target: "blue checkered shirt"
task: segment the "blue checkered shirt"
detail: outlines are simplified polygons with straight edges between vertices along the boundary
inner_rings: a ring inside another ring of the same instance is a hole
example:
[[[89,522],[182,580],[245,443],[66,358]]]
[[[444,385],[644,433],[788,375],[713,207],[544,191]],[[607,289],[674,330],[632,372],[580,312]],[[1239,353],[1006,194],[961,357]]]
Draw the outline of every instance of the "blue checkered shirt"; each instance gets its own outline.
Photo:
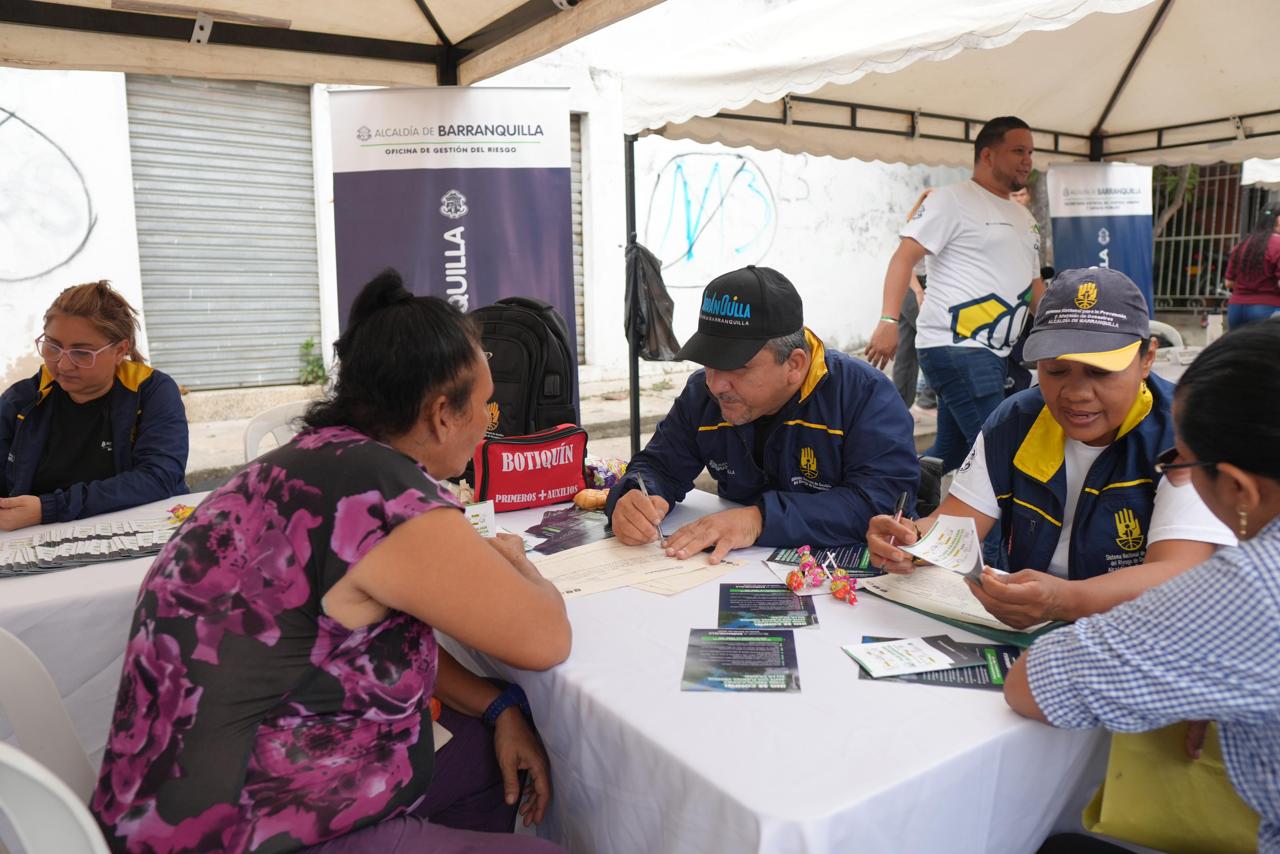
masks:
[[[1244,800],[1260,814],[1259,851],[1280,854],[1280,519],[1273,520],[1253,539],[1218,552],[1212,559],[1104,614],[1090,617],[1047,635],[1032,646],[1027,655],[1027,674],[1033,697],[1054,726],[1079,729],[1101,726],[1120,732],[1147,731],[1185,720],[1209,719],[1219,721],[1224,759],[1230,780]]]

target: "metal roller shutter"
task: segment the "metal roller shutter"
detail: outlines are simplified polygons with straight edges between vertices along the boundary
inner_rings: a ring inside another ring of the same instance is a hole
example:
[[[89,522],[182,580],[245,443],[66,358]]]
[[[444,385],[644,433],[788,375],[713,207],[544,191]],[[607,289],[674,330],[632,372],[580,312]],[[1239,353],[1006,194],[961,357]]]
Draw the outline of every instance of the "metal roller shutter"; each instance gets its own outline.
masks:
[[[301,364],[300,347],[307,338],[320,338],[319,278],[314,205],[309,88],[264,83],[128,76],[127,93],[144,311],[152,362],[187,387],[202,389],[297,383]]]
[[[583,253],[583,192],[582,169],[581,113],[570,113],[571,176],[571,206],[572,218],[574,295],[578,364],[585,364],[584,272]]]

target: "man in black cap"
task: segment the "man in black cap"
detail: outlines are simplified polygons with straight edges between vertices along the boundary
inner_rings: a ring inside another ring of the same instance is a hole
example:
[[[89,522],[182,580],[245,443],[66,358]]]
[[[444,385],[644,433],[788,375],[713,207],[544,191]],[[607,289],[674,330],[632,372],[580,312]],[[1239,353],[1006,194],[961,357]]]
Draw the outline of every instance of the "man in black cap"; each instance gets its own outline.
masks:
[[[682,559],[713,545],[712,562],[718,562],[729,550],[757,544],[772,546],[835,546],[861,542],[871,516],[891,511],[904,491],[912,503],[919,476],[911,418],[889,379],[869,366],[842,353],[826,351],[821,340],[804,325],[802,300],[793,285],[774,269],[750,266],[715,278],[703,291],[698,330],[676,356],[703,364],[706,369],[694,374],[644,450],[633,458],[624,477],[611,490],[606,508],[618,539],[627,544],[649,543],[663,536],[659,525],[671,507],[685,496],[705,466],[717,482],[720,496],[747,506],[715,513],[667,534],[667,552]]]

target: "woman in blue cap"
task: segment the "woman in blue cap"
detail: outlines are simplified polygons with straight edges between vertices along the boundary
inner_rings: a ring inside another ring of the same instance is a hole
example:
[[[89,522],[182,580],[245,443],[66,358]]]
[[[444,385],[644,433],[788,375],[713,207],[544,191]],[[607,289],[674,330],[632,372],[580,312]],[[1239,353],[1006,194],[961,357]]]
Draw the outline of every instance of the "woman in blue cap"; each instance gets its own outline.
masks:
[[[871,553],[889,572],[911,572],[910,557],[891,543],[912,544],[941,515],[974,517],[979,535],[988,538],[986,560],[1011,575],[986,574],[972,592],[993,616],[1018,629],[1051,619],[1069,620],[1104,611],[1207,559],[1219,545],[1235,545],[1235,539],[1188,486],[1177,487],[1155,469],[1162,453],[1173,447],[1172,386],[1151,372],[1155,345],[1151,342],[1146,299],[1126,275],[1103,267],[1063,271],[1042,299],[1023,354],[1038,367],[1039,385],[1009,398],[989,417],[937,513],[914,524],[883,515],[871,519],[867,537]]]

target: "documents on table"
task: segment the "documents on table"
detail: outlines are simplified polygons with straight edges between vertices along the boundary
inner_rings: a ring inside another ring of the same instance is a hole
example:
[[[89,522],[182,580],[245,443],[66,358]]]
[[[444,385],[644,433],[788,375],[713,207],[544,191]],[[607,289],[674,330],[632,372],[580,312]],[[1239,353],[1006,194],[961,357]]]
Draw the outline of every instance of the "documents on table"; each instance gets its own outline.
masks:
[[[982,655],[968,645],[961,644],[944,635],[930,637],[866,642],[848,645],[841,648],[852,658],[872,677],[876,678],[980,666],[985,662]]]
[[[526,529],[525,533],[543,540],[533,548],[540,555],[551,555],[611,537],[606,516],[602,511],[589,511],[572,506],[546,510],[540,522]]]
[[[880,677],[880,681],[891,682],[915,682],[936,685],[994,691],[1002,691],[1007,674],[1023,650],[1015,645],[992,643],[965,643],[946,637],[947,647],[944,651],[960,651],[965,658],[970,654],[978,656],[981,666],[966,666],[934,671]],[[895,638],[872,636],[863,636],[862,643],[866,644],[900,640]],[[876,679],[865,668],[858,669],[860,679]]]
[[[602,592],[622,587],[669,579],[708,567],[708,555],[700,553],[684,560],[667,556],[659,543],[628,546],[613,538],[593,542],[551,555],[535,557],[534,561],[542,575],[551,581],[566,599]]]
[[[464,509],[465,517],[468,522],[482,538],[494,538],[499,531],[496,520],[494,503],[492,499],[467,505]]]
[[[97,522],[89,521],[75,522],[25,535],[9,536],[0,541],[0,578],[38,573],[102,562],[129,559],[159,553],[177,526],[167,518],[148,518]]]
[[[972,594],[963,575],[937,566],[926,565],[917,567],[909,575],[889,574],[879,577],[860,580],[859,587],[895,602],[941,617],[1009,632],[1028,633],[1033,632],[1048,624],[1044,622],[1022,629],[1016,629],[1000,621],[988,612]]]
[[[801,628],[817,625],[818,621],[812,597],[799,597],[784,584],[741,583],[741,584],[720,584],[719,611],[718,625],[722,628]]]
[[[844,570],[848,577],[861,578],[880,575],[883,571],[870,565],[870,553],[865,545],[856,544],[837,547],[813,548],[811,554],[820,566],[828,566],[830,561],[837,567]],[[781,571],[780,577],[784,579],[790,567],[796,567],[802,560],[798,549],[781,547],[774,550],[765,561],[770,564],[783,564],[789,568]],[[776,574],[780,571],[771,565],[770,569]]]
[[[927,563],[961,574],[979,582],[983,569],[982,542],[977,534],[975,520],[969,516],[959,517],[941,515],[927,534],[911,545],[898,545],[899,549]]]
[[[798,692],[800,687],[793,630],[719,629],[691,629],[682,686],[683,691],[719,691]]]
[[[679,594],[711,581],[716,580],[739,568],[740,564],[734,561],[723,561],[719,564],[706,566],[636,584],[630,585],[635,589],[667,596]]]

